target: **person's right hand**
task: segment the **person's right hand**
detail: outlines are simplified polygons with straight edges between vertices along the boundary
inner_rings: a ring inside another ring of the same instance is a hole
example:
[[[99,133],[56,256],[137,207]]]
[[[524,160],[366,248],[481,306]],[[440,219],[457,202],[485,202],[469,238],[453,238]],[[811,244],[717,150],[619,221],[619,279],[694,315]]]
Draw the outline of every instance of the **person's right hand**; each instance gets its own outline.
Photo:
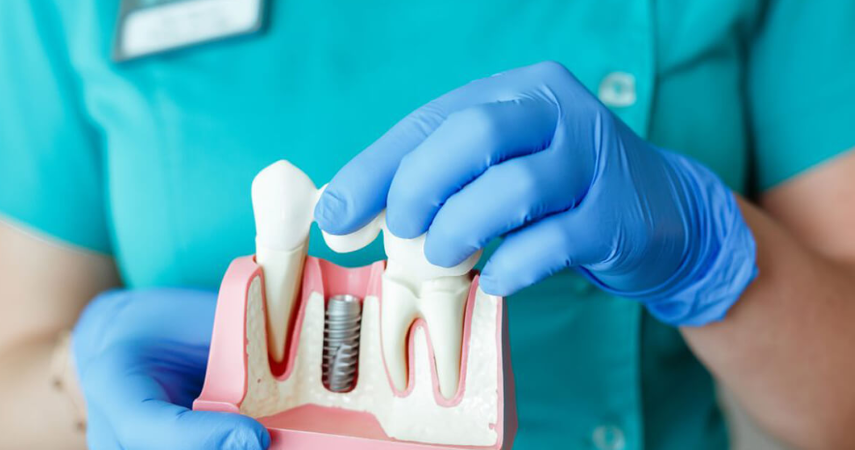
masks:
[[[163,449],[188,450],[231,449],[261,450],[269,447],[270,437],[264,426],[251,418],[237,414],[190,411],[190,406],[201,390],[206,368],[217,295],[207,291],[168,289],[170,290],[113,291],[100,295],[85,310],[74,331],[73,352],[81,385],[86,399],[88,419],[87,441],[90,449],[159,450]]]

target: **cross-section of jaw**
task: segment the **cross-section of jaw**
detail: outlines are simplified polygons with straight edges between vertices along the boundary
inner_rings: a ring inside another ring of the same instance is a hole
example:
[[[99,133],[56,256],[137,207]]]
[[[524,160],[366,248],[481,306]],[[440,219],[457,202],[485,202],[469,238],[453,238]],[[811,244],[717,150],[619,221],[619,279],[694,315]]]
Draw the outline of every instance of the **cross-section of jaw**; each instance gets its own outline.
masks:
[[[372,242],[383,229],[387,256],[386,264],[378,262],[369,267],[347,269],[306,255],[311,215],[319,195],[309,177],[290,164],[281,160],[258,174],[252,190],[257,230],[257,254],[233,261],[220,289],[205,387],[193,406],[195,410],[238,412],[256,418],[271,431],[271,449],[340,447],[344,441],[363,447],[375,442],[391,448],[426,448],[425,443],[442,448],[511,448],[516,427],[512,373],[507,351],[503,299],[487,295],[475,287],[471,271],[481,254],[475,254],[458,266],[447,268],[430,265],[424,254],[424,235],[414,239],[400,239],[385,231],[384,213],[354,234],[342,236],[323,235],[329,247],[338,252],[355,251]],[[351,391],[335,392],[323,384],[323,360],[329,297],[342,292],[362,294],[357,380]],[[293,344],[286,356],[286,343],[290,337]]]
[[[459,265],[451,268],[443,268],[429,263],[424,254],[424,235],[414,239],[400,239],[384,229],[384,243],[388,259],[383,281],[381,308],[381,331],[384,359],[390,380],[397,391],[406,391],[408,378],[407,355],[408,333],[415,320],[421,317],[427,323],[441,396],[452,399],[458,390],[462,347],[464,314],[471,284],[470,272],[480,256],[478,252]],[[383,214],[363,228],[350,235],[338,236],[323,234],[327,243],[334,251],[353,251],[370,243],[383,227]]]

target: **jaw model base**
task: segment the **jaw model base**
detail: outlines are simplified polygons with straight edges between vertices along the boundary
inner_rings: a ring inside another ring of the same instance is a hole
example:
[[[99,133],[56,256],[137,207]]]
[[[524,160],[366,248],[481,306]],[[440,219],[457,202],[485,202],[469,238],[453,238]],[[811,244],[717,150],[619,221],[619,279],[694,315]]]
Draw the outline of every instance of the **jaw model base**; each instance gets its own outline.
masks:
[[[423,320],[414,322],[408,336],[409,381],[407,391],[394,391],[383,362],[380,335],[380,302],[384,262],[378,262],[366,267],[348,269],[309,256],[305,263],[301,290],[290,325],[285,362],[273,365],[268,357],[263,272],[251,256],[232,261],[220,288],[204,389],[193,405],[194,410],[240,413],[256,418],[271,432],[271,450],[317,450],[335,448],[395,450],[480,449],[511,449],[517,426],[512,373],[510,366],[506,316],[501,298],[489,296],[478,290],[477,275],[473,281],[466,307],[460,386],[454,399],[446,400],[439,391],[429,332]],[[321,369],[325,299],[338,294],[353,294],[363,299],[362,331],[356,385],[349,393],[334,393],[325,389],[321,381]]]

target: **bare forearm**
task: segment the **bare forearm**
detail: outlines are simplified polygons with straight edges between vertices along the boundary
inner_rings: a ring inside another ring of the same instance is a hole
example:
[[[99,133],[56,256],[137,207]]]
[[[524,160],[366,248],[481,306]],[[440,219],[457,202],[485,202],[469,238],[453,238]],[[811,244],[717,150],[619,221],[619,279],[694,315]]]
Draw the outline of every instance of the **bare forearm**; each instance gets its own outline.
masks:
[[[778,436],[802,448],[853,448],[855,437],[848,429],[855,421],[855,385],[851,382],[855,369],[855,271],[851,266],[826,258],[805,246],[756,207],[742,200],[741,205],[746,220],[754,233],[758,248],[759,275],[723,321],[699,328],[683,328],[683,333],[698,356],[735,394],[756,420]]]
[[[80,311],[96,294],[120,283],[114,263],[109,257],[73,248],[18,225],[13,225],[0,217],[0,334],[0,434],[3,438],[0,448],[36,448],[69,449],[84,448],[84,434],[81,430],[82,411],[75,407],[73,393],[76,383],[71,366],[54,367],[55,356],[70,358],[68,348],[57,348],[59,334],[72,328]],[[57,378],[65,383],[60,390],[56,387]]]
[[[59,388],[56,383],[57,370],[52,367],[57,340],[49,336],[6,351],[0,355],[0,418],[0,432],[3,436],[4,444],[11,448],[85,449],[85,436],[81,413],[68,391],[74,386]]]

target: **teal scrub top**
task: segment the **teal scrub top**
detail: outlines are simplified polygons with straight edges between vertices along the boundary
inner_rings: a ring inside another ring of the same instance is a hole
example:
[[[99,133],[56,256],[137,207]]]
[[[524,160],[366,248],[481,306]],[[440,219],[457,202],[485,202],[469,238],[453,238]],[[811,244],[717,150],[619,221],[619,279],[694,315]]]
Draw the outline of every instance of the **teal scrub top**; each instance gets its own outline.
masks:
[[[563,63],[642,137],[704,162],[740,193],[764,191],[855,145],[855,2],[827,0],[627,0],[333,1],[295,0],[270,2],[268,22],[261,33],[120,64],[110,59],[119,1],[7,0],[0,2],[0,215],[73,245],[114,256],[127,287],[192,286],[215,289],[231,259],[254,252],[250,184],[256,172],[283,157],[307,172],[318,185],[407,113],[435,97],[470,80],[546,59]],[[510,329],[520,425],[515,448],[683,449],[723,449],[729,445],[710,376],[689,351],[678,331],[654,321],[637,303],[608,296],[566,271],[509,298]],[[330,252],[314,229],[310,253],[349,266],[366,264],[383,256],[380,242],[356,254],[340,255]]]

